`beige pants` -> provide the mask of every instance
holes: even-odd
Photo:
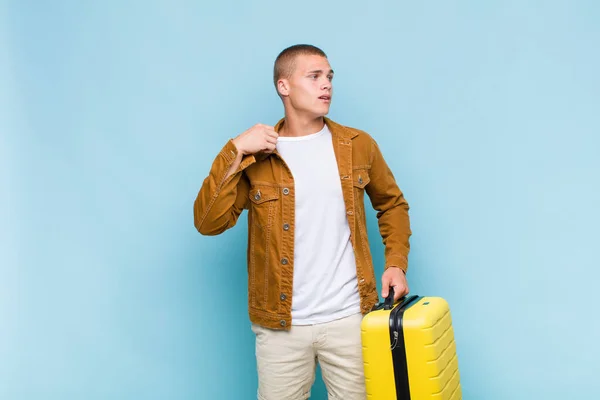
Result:
[[[307,326],[294,326],[288,331],[276,331],[253,324],[252,329],[256,335],[256,354],[258,374],[258,400],[304,400],[309,398],[314,381],[317,362],[320,366],[324,382],[327,388],[329,400],[362,400],[366,398],[364,381],[360,325],[363,315],[358,314],[327,323]]]

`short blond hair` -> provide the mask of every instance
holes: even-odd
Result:
[[[277,83],[279,79],[284,78],[289,79],[293,73],[295,68],[295,60],[298,55],[316,55],[328,58],[324,51],[315,46],[307,44],[297,44],[289,47],[283,50],[277,57],[274,64],[273,81],[277,90]]]

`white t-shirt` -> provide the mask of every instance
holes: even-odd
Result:
[[[295,185],[295,241],[292,310],[292,325],[306,325],[326,322],[360,312],[360,300],[357,283],[356,266],[338,168],[334,152],[331,133],[325,124],[323,129],[317,133],[299,137],[278,137],[277,149],[292,173]]]

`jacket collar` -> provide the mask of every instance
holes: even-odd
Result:
[[[334,137],[339,137],[349,139],[356,137],[359,134],[337,123],[326,117],[324,117],[324,122],[328,127]],[[285,118],[281,118],[274,127],[275,132],[279,132],[285,121]]]
[[[355,131],[347,128],[337,123],[326,117],[324,117],[324,122],[328,127],[332,135],[332,139],[335,141],[340,139],[344,139],[349,140],[359,135]],[[258,161],[261,161],[266,159],[273,154],[281,158],[276,148],[273,153],[258,153],[252,156]],[[279,132],[285,121],[285,119],[283,118],[278,121],[274,127],[275,132]]]

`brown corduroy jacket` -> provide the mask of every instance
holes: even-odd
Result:
[[[250,322],[272,329],[289,329],[291,325],[291,303],[293,286],[295,214],[294,183],[291,172],[277,152],[244,156],[239,167],[232,176],[225,178],[239,152],[230,139],[216,157],[194,203],[194,225],[202,235],[217,235],[234,226],[243,210],[248,210],[248,235],[247,262],[249,293],[248,300]],[[368,195],[377,213],[379,229],[385,248],[385,269],[391,266],[399,267],[406,272],[408,263],[409,241],[411,234],[407,203],[375,140],[365,132],[338,124],[325,117],[325,122],[331,132],[356,262],[362,314],[368,313],[379,300],[367,232],[364,201],[364,192]],[[283,118],[275,126],[275,131],[279,131],[284,122]]]

